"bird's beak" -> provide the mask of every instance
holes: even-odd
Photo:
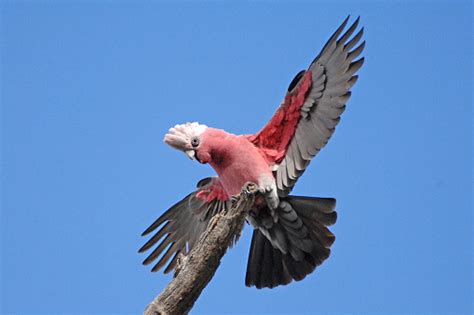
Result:
[[[186,153],[186,155],[192,160],[196,159],[195,158],[195,150],[188,150],[184,152]]]

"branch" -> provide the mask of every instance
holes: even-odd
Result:
[[[206,230],[201,236],[196,245],[187,256],[181,255],[178,259],[177,265],[173,280],[166,287],[147,307],[144,312],[145,315],[187,314],[191,309],[203,290],[213,277],[220,263],[220,261],[227,249],[241,232],[245,220],[245,216],[254,203],[254,197],[258,190],[256,185],[252,183],[247,183],[242,189],[241,194],[234,199],[230,210],[224,213],[219,213],[212,218]]]

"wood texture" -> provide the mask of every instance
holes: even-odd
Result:
[[[233,203],[231,209],[226,212],[217,214],[210,222],[206,230],[202,235],[196,245],[187,256],[181,255],[178,260],[174,278],[167,286],[147,307],[144,312],[145,315],[152,315],[187,314],[191,309],[203,290],[213,277],[227,248],[237,239],[241,232],[245,221],[246,212],[253,206],[255,194],[258,190],[257,186],[252,183],[247,183],[242,189],[241,194],[233,199]]]

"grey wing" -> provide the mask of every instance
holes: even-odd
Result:
[[[161,257],[152,268],[152,272],[156,272],[160,269],[169,261],[168,265],[163,272],[167,273],[175,268],[179,254],[187,255],[194,246],[207,227],[211,218],[218,213],[225,210],[229,205],[229,201],[224,200],[220,200],[216,198],[211,201],[206,201],[196,195],[201,191],[210,192],[215,189],[221,189],[218,178],[206,178],[200,181],[197,186],[198,190],[190,194],[170,208],[164,213],[143,232],[142,237],[156,230],[155,234],[139,249],[140,253],[144,252],[157,245],[143,262],[145,266],[155,261],[161,254]]]
[[[297,180],[301,176],[313,157],[324,147],[333,133],[348,100],[351,94],[350,90],[359,77],[355,73],[363,66],[364,58],[356,59],[361,53],[365,46],[365,41],[358,44],[363,34],[363,27],[351,38],[359,23],[358,17],[345,33],[341,35],[348,21],[348,16],[342,24],[331,37],[322,50],[309,67],[312,74],[312,85],[300,110],[301,116],[292,139],[287,148],[286,153],[276,171],[276,179],[279,196],[283,197],[289,194]]]

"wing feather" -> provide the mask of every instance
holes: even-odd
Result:
[[[349,18],[347,18],[330,38],[320,53],[310,66],[306,73],[311,73],[311,87],[307,93],[300,109],[300,116],[293,135],[285,151],[283,161],[276,170],[277,188],[280,196],[288,196],[299,176],[301,176],[311,160],[328,142],[340,120],[340,116],[344,112],[346,104],[351,95],[350,90],[359,77],[355,74],[362,66],[364,62],[364,57],[357,59],[362,53],[365,47],[365,41],[359,44],[363,34],[363,28],[356,32],[359,22],[359,18],[343,33]],[[301,80],[296,83],[294,89],[298,90]]]
[[[351,94],[350,90],[358,79],[356,73],[364,63],[364,58],[359,58],[365,47],[365,41],[359,43],[363,35],[363,28],[357,31],[359,24],[359,17],[344,31],[350,18],[348,16],[329,39],[306,71],[300,71],[291,82],[284,100],[268,124],[257,134],[248,136],[249,140],[257,146],[270,163],[277,165],[275,173],[278,194],[282,197],[287,196],[312,159],[327,143],[334,132]]]
[[[203,232],[207,227],[211,218],[218,213],[226,210],[229,205],[228,198],[218,178],[214,177],[204,179],[198,182],[197,190],[190,194],[170,208],[151,224],[142,235],[146,235],[160,228],[139,250],[140,253],[146,251],[155,246],[153,250],[143,262],[144,266],[150,264],[161,257],[150,271],[155,272],[162,268],[168,263],[163,273],[167,273],[174,269],[179,255],[181,253],[186,255],[194,246]]]

